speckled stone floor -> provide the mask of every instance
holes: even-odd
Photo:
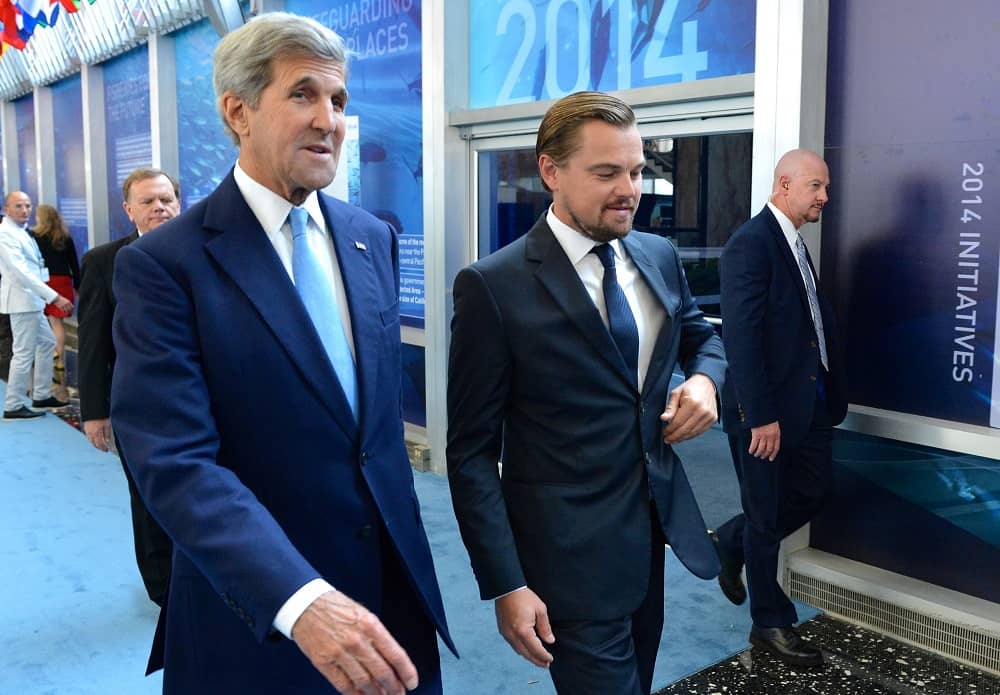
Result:
[[[657,695],[1000,695],[1000,679],[901,643],[871,631],[824,616],[819,616],[800,625],[800,633],[823,650],[827,662],[823,667],[812,669],[793,668],[758,650],[749,649],[660,690]]]

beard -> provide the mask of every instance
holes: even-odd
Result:
[[[632,229],[635,212],[635,205],[629,198],[613,202],[617,205],[629,204],[632,208],[626,222],[614,225],[603,224],[601,220],[603,213],[609,208],[606,206],[602,207],[601,212],[597,219],[597,223],[592,225],[582,221],[571,209],[567,209],[576,229],[589,238],[599,243],[606,243],[615,239],[620,239],[626,237]]]

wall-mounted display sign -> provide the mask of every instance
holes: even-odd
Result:
[[[748,73],[754,70],[756,0],[734,0],[711,2],[707,0],[479,0],[470,3],[470,108],[490,107],[557,98],[582,90],[610,91]]]
[[[347,86],[350,94],[347,113],[357,119],[350,124],[349,136],[342,151],[340,169],[347,169],[348,180],[335,181],[343,197],[393,225],[400,236],[400,312],[403,323],[423,328],[424,313],[422,121],[421,0],[344,0],[336,3],[325,0],[286,0],[286,11],[313,18],[337,32],[352,52]]]
[[[104,64],[104,103],[107,155],[108,205],[110,228],[110,239],[114,240],[131,234],[135,228],[123,210],[121,186],[133,169],[152,166],[152,152],[148,47],[143,45],[109,61]]]
[[[33,93],[14,101],[16,136],[18,151],[18,161],[20,184],[20,190],[26,193],[30,198],[34,206],[39,205],[38,186],[38,176],[35,132],[34,99]]]
[[[59,116],[54,119],[53,143],[55,150],[57,207],[73,239],[77,252],[80,256],[88,250],[88,224],[86,198],[86,171],[82,108],[82,85],[80,76],[71,76],[52,86],[53,112]]]
[[[930,0],[913,5],[905,0],[874,3],[855,1],[831,7],[826,153],[833,180],[833,197],[824,215],[822,242],[822,282],[837,304],[848,351],[851,402],[873,407],[975,425],[1000,427],[1000,349],[997,304],[1000,269],[1000,114],[997,108],[1000,76],[994,68],[1000,57],[994,34],[1000,11],[993,0],[974,0],[961,14]],[[916,48],[930,42],[936,46],[933,56]]]

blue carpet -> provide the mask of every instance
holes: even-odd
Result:
[[[0,422],[0,526],[4,533],[0,555],[0,693],[78,695],[139,695],[160,692],[161,676],[142,677],[157,610],[146,598],[134,561],[126,482],[117,457],[94,450],[80,433],[51,414],[31,421]],[[496,631],[492,603],[480,601],[467,556],[460,540],[444,477],[417,472],[416,483],[453,634],[463,658],[457,660],[442,647],[443,677],[446,693],[458,695],[554,694],[548,674],[515,655]],[[655,690],[746,648],[750,623],[747,608],[726,603],[714,582],[695,579],[668,553],[666,572],[665,627],[654,679]],[[717,427],[701,438],[679,449],[711,527],[738,510],[738,493],[725,439]],[[800,618],[807,619],[816,611],[800,606]]]

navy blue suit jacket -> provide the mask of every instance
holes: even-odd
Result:
[[[805,286],[795,257],[773,213],[766,207],[736,231],[724,248],[720,265],[722,330],[729,370],[723,401],[725,430],[731,434],[777,421],[781,424],[781,447],[795,447],[807,431],[815,408],[818,378],[822,369],[816,333],[809,309]],[[834,316],[828,302],[819,297],[828,351],[829,374],[826,379],[826,398],[833,424],[839,424],[845,417],[847,405],[843,364]]]
[[[421,602],[412,609],[425,612],[452,649],[429,547],[423,528],[402,431],[397,239],[390,227],[362,210],[320,194],[320,205],[333,239],[347,295],[356,349],[360,398],[360,423],[356,422],[312,323],[271,243],[241,195],[231,173],[210,196],[174,220],[119,251],[114,279],[116,364],[112,392],[112,422],[146,503],[176,544],[173,572],[165,614],[165,693],[328,692],[330,688],[291,641],[276,638],[271,626],[278,609],[301,586],[319,576],[378,614],[381,606],[383,522]]]
[[[642,391],[638,392],[610,334],[571,263],[542,216],[525,236],[462,271],[454,282],[454,313],[448,385],[449,433],[447,454],[453,503],[483,599],[493,598],[526,584],[546,603],[550,616],[558,620],[613,619],[635,611],[648,591],[651,536],[648,501],[655,500],[667,538],[678,557],[693,573],[706,578],[718,574],[718,561],[680,461],[662,440],[660,421],[674,364],[680,363],[686,374],[705,373],[720,388],[726,371],[721,343],[697,307],[687,285],[676,249],[663,238],[633,231],[622,242],[667,315],[656,343]],[[496,469],[503,459],[502,480]]]

